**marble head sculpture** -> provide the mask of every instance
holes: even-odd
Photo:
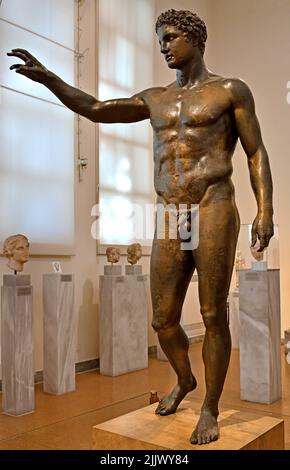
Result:
[[[24,264],[28,261],[29,257],[29,241],[26,236],[20,234],[16,234],[18,235],[13,235],[7,238],[4,242],[3,249],[3,253],[8,259],[7,266],[15,272],[22,272]]]
[[[133,243],[135,244],[130,245],[127,250],[127,259],[129,263],[130,264],[132,265],[137,264],[138,260],[142,257],[142,249],[140,244],[138,243]]]
[[[108,247],[106,250],[107,261],[112,264],[116,263],[119,261],[121,253],[120,250],[114,247]]]
[[[253,246],[251,245],[250,247],[251,253],[254,259],[259,262],[264,260],[264,251],[258,251],[260,247],[260,245],[261,244],[257,243]]]

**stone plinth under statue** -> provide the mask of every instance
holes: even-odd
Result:
[[[263,271],[240,270],[239,275],[240,288],[239,286],[240,352],[241,399],[261,403],[271,403],[281,398],[281,355],[280,346],[281,340],[280,317],[280,296],[279,269]]]
[[[74,291],[73,276],[70,274],[50,273],[43,275],[43,291],[44,313],[44,355],[43,378],[43,388],[45,392],[53,394],[61,394],[73,391],[75,390],[75,384],[76,322],[74,311]]]
[[[125,276],[111,275],[100,276],[100,373],[106,375],[114,376],[141,369],[148,367],[147,312],[147,298],[146,294],[147,284],[147,276],[130,274]]]
[[[222,450],[284,450],[284,420],[268,416],[264,416],[235,409],[221,409],[218,420],[220,425],[220,438],[216,441],[206,445],[192,445],[189,441],[188,436],[193,426],[197,423],[199,416],[200,401],[196,400],[189,401],[184,400],[177,413],[162,417],[155,415],[156,403],[119,417],[97,425],[93,427],[93,450],[187,450],[191,451]]]
[[[15,416],[33,412],[35,407],[34,390],[33,344],[32,292],[32,288],[29,275],[3,275],[2,298],[1,339],[2,375],[2,403],[3,413]]]

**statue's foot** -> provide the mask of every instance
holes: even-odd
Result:
[[[219,435],[217,420],[216,416],[211,413],[211,412],[207,410],[201,412],[201,415],[196,427],[191,436],[190,441],[193,444],[207,444],[218,439]]]
[[[189,384],[185,385],[177,384],[170,393],[162,398],[159,403],[155,413],[163,416],[171,414],[175,412],[179,404],[183,399],[187,393],[195,389],[197,385],[196,378],[192,375],[192,379]]]

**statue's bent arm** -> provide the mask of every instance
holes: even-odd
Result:
[[[251,92],[246,84],[240,80],[232,80],[229,85],[230,93],[235,115],[237,131],[244,150],[248,158],[248,164],[251,183],[257,203],[258,209],[258,214],[253,224],[252,237],[252,243],[254,244],[259,236],[260,242],[261,250],[267,246],[273,234],[273,223],[272,219],[273,213],[273,202],[272,204],[273,190],[272,179],[268,155],[262,140],[260,128],[257,117],[256,117],[254,100]]]

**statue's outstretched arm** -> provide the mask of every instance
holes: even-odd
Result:
[[[16,73],[21,74],[34,81],[41,83],[54,93],[64,105],[74,112],[83,116],[94,122],[113,123],[121,122],[125,123],[141,121],[150,117],[150,113],[148,108],[142,97],[142,93],[131,98],[117,99],[100,102],[94,97],[78,89],[71,86],[65,82],[59,77],[44,67],[34,56],[24,49],[14,49],[6,55],[13,56],[23,60],[25,64],[14,64],[9,68],[16,71]]]

